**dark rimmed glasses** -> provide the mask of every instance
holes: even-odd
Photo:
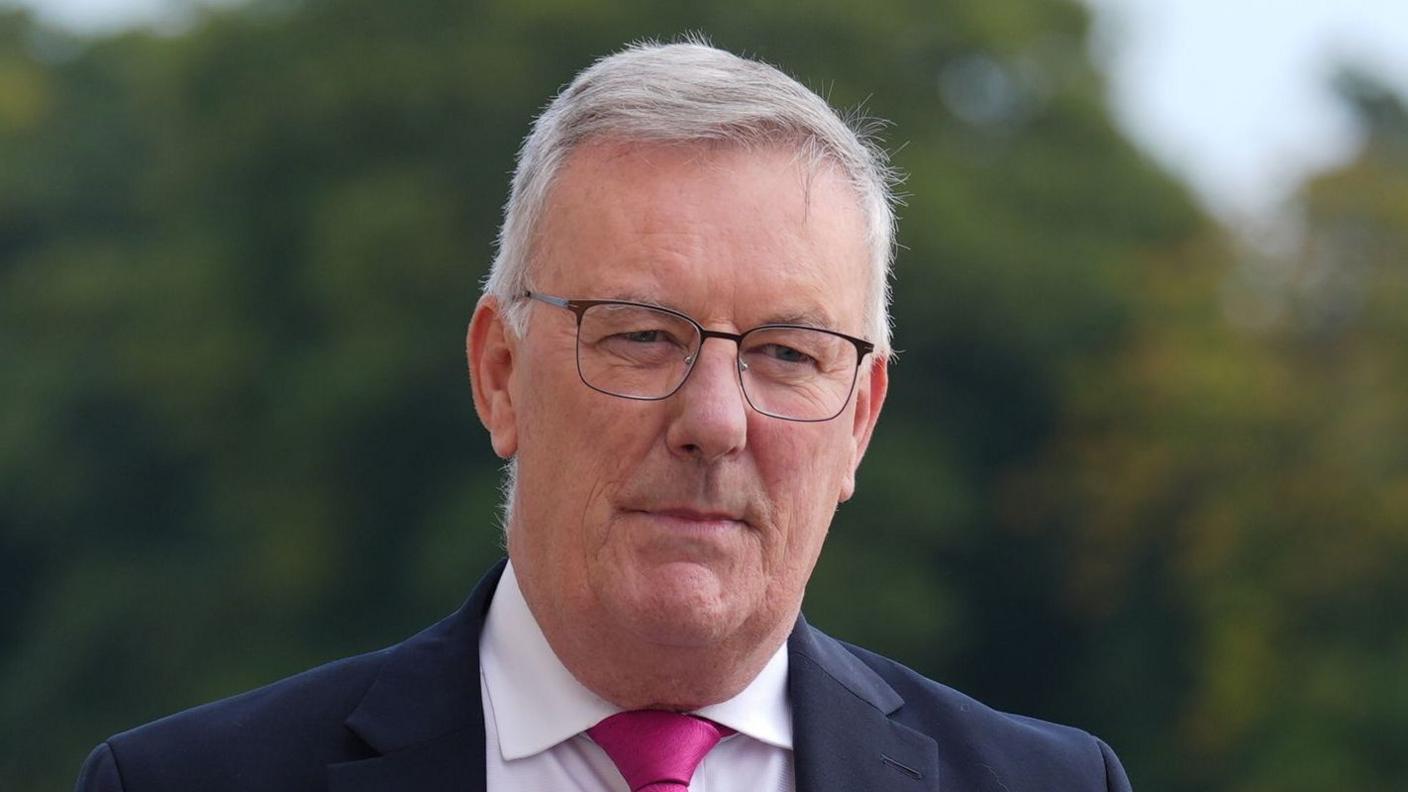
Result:
[[[618,300],[573,300],[525,290],[519,298],[536,300],[573,312],[577,322],[576,360],[580,377],[588,387],[608,395],[637,400],[662,400],[678,392],[691,373],[705,339],[716,338],[736,342],[739,383],[746,401],[758,412],[784,420],[811,422],[832,420],[843,411],[855,386],[861,360],[875,348],[871,342],[826,329],[794,324],[766,324],[739,334],[708,330],[685,314],[657,306]]]

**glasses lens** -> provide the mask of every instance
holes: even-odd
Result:
[[[748,333],[741,342],[739,353],[743,368],[741,376],[744,392],[752,405],[760,411],[777,417],[798,420],[826,420],[835,416],[844,408],[853,387],[858,365],[857,349],[849,340],[825,331],[800,328],[762,328]]]
[[[667,312],[646,307],[620,304],[604,304],[590,307],[582,314],[578,332],[578,366],[583,381],[593,388],[611,394],[635,398],[651,399],[667,397],[679,386],[689,371],[691,357],[697,351],[700,341],[697,329],[689,321]]]

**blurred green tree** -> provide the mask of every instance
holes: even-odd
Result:
[[[1177,267],[1152,266],[1125,360],[1093,375],[1105,387],[1079,389],[1061,438],[1021,483],[1024,501],[1040,504],[1030,528],[1062,527],[1070,572],[1061,585],[1069,602],[1108,624],[1081,678],[1085,684],[1116,684],[1137,707],[1115,716],[1115,733],[1136,737],[1125,758],[1171,788],[1248,790],[1391,789],[1408,782],[1408,765],[1397,745],[1408,719],[1408,687],[1399,671],[1408,660],[1408,589],[1401,571],[1408,562],[1408,416],[1402,401],[1408,378],[1402,351],[1408,325],[1408,118],[1400,99],[1361,75],[1340,80],[1341,93],[1362,121],[1368,142],[1357,160],[1308,184],[1301,197],[1298,242],[1280,254],[1246,253],[1230,268],[1217,251],[1198,246],[1175,252]],[[1160,714],[1142,725],[1134,715],[1144,705]]]

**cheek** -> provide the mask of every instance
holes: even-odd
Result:
[[[580,383],[573,368],[569,382],[555,377],[550,384],[525,395],[530,406],[523,423],[520,456],[521,476],[531,467],[539,500],[550,504],[555,513],[549,518],[561,526],[572,526],[573,533],[588,545],[600,545],[606,537],[597,535],[607,523],[613,495],[630,480],[659,437],[658,421],[647,403],[639,403],[600,394]]]
[[[830,424],[825,425],[826,431],[805,431],[822,426],[785,425],[768,446],[772,450],[760,462],[769,499],[776,510],[773,516],[779,534],[772,555],[787,565],[810,568],[825,536],[839,499],[849,459],[844,452],[845,433]],[[799,428],[804,431],[784,431]]]
[[[606,397],[591,390],[580,381],[570,349],[564,347],[545,353],[537,353],[534,362],[526,365],[519,395],[523,405],[519,430],[525,449],[519,454],[523,463],[532,463],[537,469],[554,471],[555,480],[561,487],[571,487],[578,479],[594,477],[595,471],[607,457],[602,452],[602,439],[610,435],[599,428],[606,425]]]

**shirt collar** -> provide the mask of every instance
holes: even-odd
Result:
[[[739,733],[779,748],[792,750],[792,721],[791,708],[787,693],[787,684],[789,659],[786,641],[775,652],[761,671],[743,691],[728,700],[701,708],[693,713],[732,728]]]
[[[493,596],[480,641],[481,667],[504,761],[535,755],[571,738],[621,709],[586,688],[565,668],[550,647],[524,599],[510,561]],[[772,656],[760,674],[734,698],[699,709],[696,713],[762,742],[785,749],[792,749],[791,711],[786,692],[788,657],[785,642]]]

